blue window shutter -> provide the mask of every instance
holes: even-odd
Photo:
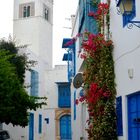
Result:
[[[39,82],[39,75],[37,71],[33,70],[31,70],[31,91],[30,89],[31,96],[38,96]]]
[[[76,90],[74,93],[74,111],[73,109],[74,113],[74,120],[76,120]]]
[[[92,17],[88,16],[89,12],[95,12],[97,9],[98,8],[94,5],[93,4],[92,0],[87,0],[86,7],[86,12],[85,25],[86,23],[85,28],[90,32],[96,34],[98,33],[98,29],[96,20]]]
[[[32,113],[30,113],[29,118],[29,140],[34,140],[34,114]]]
[[[123,128],[122,115],[122,98],[120,95],[118,98],[117,96],[116,103],[116,107],[117,121],[117,132],[118,136],[123,136]]]
[[[42,116],[43,115],[39,114],[39,126],[38,124],[39,128],[38,126],[38,132],[39,134],[42,133]]]
[[[63,140],[71,140],[71,116],[69,115],[65,115],[61,117],[60,120],[60,139]]]
[[[71,99],[70,92],[70,85],[69,84],[67,85],[63,84],[65,85],[62,84],[58,86],[58,106],[61,107],[65,107],[69,108],[71,106],[71,102],[70,97]]]

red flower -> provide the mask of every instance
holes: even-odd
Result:
[[[110,93],[108,92],[104,92],[103,95],[105,97],[109,97],[110,95]]]
[[[80,104],[79,103],[78,99],[76,99],[75,102],[76,105]]]
[[[81,54],[80,57],[82,59],[86,59],[86,57],[87,59],[86,54]]]
[[[99,86],[95,83],[92,83],[90,86],[90,92],[91,92],[95,93],[98,87]]]

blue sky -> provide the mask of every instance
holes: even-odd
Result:
[[[77,8],[78,0],[54,0],[54,21],[53,25],[54,29],[53,35],[54,33],[53,39],[54,37],[53,48],[53,53],[54,65],[63,64],[65,64],[60,60],[62,60],[63,54],[66,51],[61,49],[62,39],[66,37],[70,37],[71,35],[71,31],[72,30],[68,29],[62,27],[69,27],[71,26],[71,22],[68,20],[66,20],[68,17],[69,19],[72,14],[75,14]],[[4,38],[2,37],[8,38],[9,34],[13,35],[12,34],[13,30],[13,0],[4,0],[0,2],[0,38]]]

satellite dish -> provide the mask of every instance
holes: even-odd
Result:
[[[77,73],[73,80],[73,86],[76,88],[82,87],[81,86],[83,82],[83,80],[82,73]]]

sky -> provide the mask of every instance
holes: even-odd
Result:
[[[71,21],[69,20],[70,16],[76,13],[77,6],[78,2],[78,0],[54,0],[54,7],[53,11],[54,15],[53,20],[53,65],[56,65],[65,64],[62,60],[63,54],[67,51],[61,48],[62,44],[63,38],[70,38],[71,36],[71,29],[68,28],[71,27]],[[12,36],[13,30],[13,1],[15,0],[0,0],[0,38],[8,38],[9,34],[10,35]]]

